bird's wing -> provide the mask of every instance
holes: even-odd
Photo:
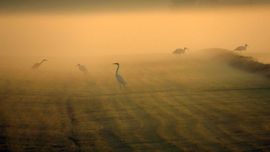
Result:
[[[117,75],[117,78],[120,83],[125,84],[126,84],[126,82],[122,76],[121,75]]]
[[[36,68],[40,65],[38,63],[34,63],[36,64],[32,65],[32,68]]]
[[[242,50],[243,48],[244,47],[240,46],[236,48],[234,49],[236,50]]]
[[[181,53],[185,51],[184,50],[179,48],[180,49],[177,49],[173,52],[177,53]]]
[[[81,66],[79,67],[80,71],[85,72],[87,72],[87,69],[83,66]]]
[[[174,53],[179,53],[179,50],[176,50],[172,53],[176,54]]]
[[[85,73],[86,72],[88,71],[86,67],[83,66],[82,69]]]

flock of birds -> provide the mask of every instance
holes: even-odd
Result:
[[[119,73],[120,64],[118,63],[112,63],[117,66],[115,73],[115,76],[118,83],[120,87],[120,88],[125,87],[127,83],[125,80]],[[179,48],[174,51],[173,50],[173,54],[185,54],[188,49],[189,48],[183,47],[185,48]],[[76,66],[82,73],[86,75],[88,72],[87,68],[85,66],[81,64],[77,64]],[[36,63],[32,66],[32,69],[35,70],[39,68],[44,62],[49,61],[46,59],[41,60],[40,62]],[[233,50],[235,51],[243,51],[247,50],[248,45],[246,43],[245,45],[239,46],[238,47]]]
[[[120,88],[125,87],[127,83],[126,82],[125,80],[119,73],[120,64],[118,63],[112,63],[117,66],[115,74],[116,79],[120,87]],[[46,59],[41,60],[40,62],[36,63],[32,66],[32,69],[35,70],[39,69],[39,67],[45,62],[49,60]],[[82,73],[86,75],[88,72],[87,68],[83,65],[81,64],[77,64],[76,67],[78,67],[78,68]]]

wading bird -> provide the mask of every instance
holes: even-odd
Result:
[[[234,51],[246,51],[248,46],[246,43],[244,46],[240,46],[234,49]]]
[[[84,65],[78,64],[76,65],[81,72],[85,74],[89,73],[88,72],[88,71]]]
[[[127,83],[126,82],[124,79],[119,73],[120,64],[118,63],[112,63],[118,66],[117,67],[115,74],[116,79],[121,89],[122,86],[125,87]]]
[[[32,70],[33,68],[34,70],[39,68],[44,62],[49,61],[47,59],[44,59],[40,62],[36,63],[32,66]]]
[[[184,47],[185,48],[179,48],[174,51],[173,50],[173,54],[184,54],[188,48]]]

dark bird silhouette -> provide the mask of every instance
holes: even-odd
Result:
[[[35,63],[32,67],[33,70],[38,69],[44,62],[49,61],[47,59],[43,59],[41,62]]]
[[[189,49],[185,47],[183,48],[179,48],[174,51],[173,50],[173,54],[183,54],[187,52],[185,51]]]
[[[233,50],[235,51],[246,51],[248,46],[247,44],[246,44],[242,46],[238,46],[238,47]]]
[[[83,65],[79,64],[76,65],[81,72],[85,74],[89,73],[88,72],[87,68]]]
[[[116,79],[121,89],[122,86],[125,87],[127,83],[126,82],[124,79],[119,73],[120,64],[118,63],[112,63],[115,64],[117,67],[115,74]]]

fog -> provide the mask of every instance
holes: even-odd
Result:
[[[58,6],[65,1],[13,0],[9,1],[3,0],[0,4],[0,19],[0,151],[140,151],[270,151],[270,106],[269,101],[270,79],[270,6],[252,5],[238,5],[219,7],[210,6],[196,7],[192,4],[188,7],[181,7],[187,0],[156,0],[163,3],[159,8],[154,0],[148,0],[149,4],[142,4],[145,0],[140,0],[134,5],[135,0],[126,0],[125,5],[133,5],[120,10],[112,9],[114,2],[106,3],[110,9],[102,5],[111,0],[79,0],[80,2],[99,3],[104,10],[81,10],[82,3],[75,5],[75,1],[67,0],[67,7]],[[176,48],[188,48],[184,54],[173,54]],[[249,44],[246,51],[234,51],[235,47]],[[226,2],[223,0],[190,0],[191,2]],[[230,2],[254,2],[254,0],[226,0]],[[174,7],[166,7],[165,2],[174,2]],[[83,68],[76,64],[84,65],[89,73]],[[154,3],[153,8],[147,7],[150,3]],[[140,10],[132,8],[139,6]],[[68,9],[80,9],[76,11]]]
[[[150,10],[116,12],[88,12],[80,13],[76,12],[62,13],[24,13],[6,14],[4,13],[0,15],[0,47],[1,69],[7,69],[16,68],[29,69],[32,65],[46,57],[49,61],[46,68],[56,70],[74,68],[75,64],[79,63],[84,64],[92,68],[97,68],[102,64],[110,64],[113,62],[140,62],[140,58],[144,58],[145,61],[152,60],[160,61],[163,56],[171,56],[172,51],[177,48],[188,47],[189,49],[186,56],[202,56],[206,53],[199,51],[206,48],[223,48],[231,50],[240,45],[249,44],[248,50],[243,55],[252,56],[261,61],[266,63],[270,62],[269,46],[270,34],[270,7],[254,6],[252,7],[201,8],[186,8],[174,10],[170,9]]]

